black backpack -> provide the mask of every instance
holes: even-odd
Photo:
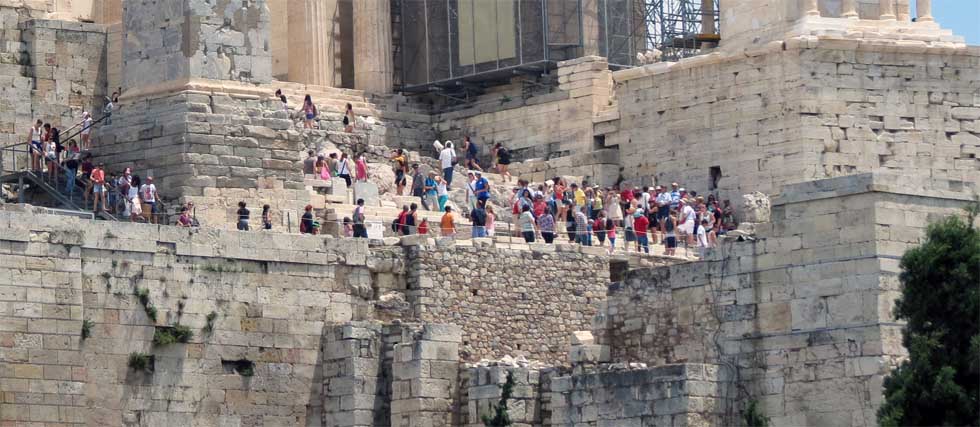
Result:
[[[478,154],[479,150],[477,146],[474,142],[470,141],[467,150],[469,154],[474,155]]]
[[[500,163],[501,162],[505,162],[509,163],[511,159],[510,153],[509,152],[506,148],[502,147],[498,150],[498,155]]]

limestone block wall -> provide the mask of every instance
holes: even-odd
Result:
[[[733,378],[730,371],[719,365],[705,364],[678,364],[631,370],[616,370],[553,378],[551,384],[552,414],[550,426],[581,426],[712,425],[732,425],[737,423],[732,417],[726,417],[726,410],[733,404],[734,390]]]
[[[785,184],[885,169],[903,170],[925,176],[976,183],[978,175],[976,118],[978,81],[974,76],[979,54],[975,48],[934,49],[922,42],[893,47],[873,42],[817,38],[780,41],[743,53],[715,53],[670,64],[659,64],[614,73],[620,118],[606,135],[607,146],[618,146],[625,178],[641,181],[682,182],[690,188],[719,192],[723,198],[734,198],[748,192],[778,193]],[[710,167],[720,167],[720,180],[713,182]]]
[[[590,254],[580,253],[579,248],[565,245],[535,247],[530,251],[484,247],[478,248],[458,246],[448,248],[416,246],[406,248],[409,291],[405,292],[417,319],[425,322],[454,324],[462,327],[463,335],[460,351],[462,360],[475,361],[485,358],[499,358],[505,355],[524,355],[530,359],[551,363],[563,362],[570,332],[587,329],[600,301],[604,299],[609,278],[608,261],[603,253]]]
[[[194,77],[255,83],[271,82],[272,66],[270,42],[270,14],[266,1],[234,0],[213,3],[205,0],[164,0],[155,2],[129,1],[123,3],[123,21],[125,30],[123,52],[124,86],[133,88]]]
[[[816,177],[817,154],[806,148],[800,139],[801,123],[796,102],[802,95],[804,80],[800,70],[798,51],[773,49],[766,52],[750,56],[741,55],[724,58],[718,53],[687,59],[675,64],[663,63],[614,73],[619,111],[618,127],[605,135],[606,145],[618,147],[624,178],[636,182],[667,184],[680,181],[687,187],[702,192],[711,189],[709,167],[721,167],[722,177],[717,186],[724,198],[733,198],[752,191],[775,192],[782,184]]]
[[[454,407],[458,384],[461,331],[458,327],[452,325],[424,324],[420,329],[404,329],[402,342],[394,345],[394,349],[391,403],[391,427],[440,426],[455,425],[453,415],[456,411]]]
[[[199,221],[217,227],[233,227],[237,202],[245,200],[257,216],[263,204],[270,204],[274,212],[273,222],[278,226],[286,226],[286,212],[290,212],[293,226],[298,226],[298,212],[317,198],[304,188],[301,162],[304,145],[301,135],[284,113],[264,104],[273,102],[261,100],[256,96],[233,96],[204,92],[186,92],[124,103],[112,125],[104,128],[94,151],[99,160],[104,161],[110,170],[118,172],[128,166],[143,177],[152,174],[164,200],[178,204],[194,201]]]
[[[122,425],[136,422],[152,425],[187,425],[218,422],[246,425],[319,425],[321,338],[325,325],[371,317],[372,304],[356,296],[355,286],[371,287],[366,242],[268,234],[243,234],[134,224],[95,223],[53,216],[1,212],[0,225],[0,388],[5,393],[1,421],[17,424],[60,425]],[[151,343],[156,328],[179,324],[189,327],[195,336],[187,343],[156,347]],[[127,368],[130,352],[153,354],[155,371],[151,374]],[[147,289],[147,305],[156,308],[155,321],[135,295],[137,289]],[[92,322],[88,339],[81,339],[83,320]],[[252,362],[251,375],[242,372],[242,361]]]
[[[481,146],[481,164],[489,164],[492,145],[499,142],[512,151],[515,164],[524,159],[554,157],[592,152],[593,148],[592,117],[610,106],[611,92],[611,73],[604,58],[589,56],[559,63],[557,91],[524,98],[521,86],[517,84],[501,88],[483,96],[471,108],[440,114],[435,119],[440,138],[456,141],[460,149],[463,136],[468,135]]]
[[[106,93],[106,59],[105,55],[106,37],[105,29],[102,25],[31,18],[20,9],[7,8],[0,5],[0,20],[4,26],[0,33],[0,107],[0,145],[26,142],[27,132],[37,118],[65,130],[80,120],[82,111],[99,112],[104,104]]]
[[[932,49],[899,49],[892,52],[866,48],[856,41],[821,41],[815,49],[801,50],[802,75],[807,76],[801,106],[804,144],[817,148],[824,176],[829,177],[880,170],[965,182],[974,188],[980,185],[980,105],[976,95],[980,89],[980,81],[975,70],[980,66],[980,48],[960,49],[949,52]]]
[[[502,394],[502,388],[506,382],[508,375],[512,375],[514,382],[511,398],[508,402],[508,414],[515,427],[529,427],[542,425],[543,422],[551,422],[542,416],[542,395],[549,391],[542,386],[542,380],[553,374],[554,370],[527,366],[474,366],[463,370],[467,378],[461,380],[465,386],[461,391],[461,395],[465,394],[466,400],[465,408],[461,401],[460,408],[466,418],[461,420],[460,425],[476,427],[483,426],[482,417],[486,415],[492,417]],[[545,386],[551,386],[547,380]]]
[[[390,374],[386,377],[384,368],[391,365],[391,358],[386,359],[383,345],[382,324],[367,322],[355,322],[336,326],[325,331],[323,350],[323,426],[365,426],[386,425],[388,420],[384,415],[390,412],[390,393],[391,385]]]
[[[623,282],[611,284],[607,305],[594,322],[598,343],[610,346],[612,361],[641,361],[657,365],[667,363],[716,363],[737,369],[746,389],[738,397],[743,403],[747,397],[758,399],[766,415],[777,425],[862,425],[873,423],[880,402],[883,376],[907,354],[901,343],[900,325],[892,316],[893,301],[899,295],[898,262],[903,250],[919,241],[927,221],[961,213],[971,196],[955,181],[925,182],[916,177],[862,174],[789,186],[782,197],[774,200],[771,224],[757,227],[759,241],[741,243],[725,242],[709,261],[631,272]]]

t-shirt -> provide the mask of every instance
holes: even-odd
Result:
[[[554,219],[551,213],[546,212],[545,214],[540,216],[538,220],[538,224],[542,232],[546,232],[553,233],[555,224]]]
[[[519,218],[520,227],[522,232],[534,232],[534,218],[530,211],[526,211],[522,212]]]
[[[685,224],[694,222],[696,217],[696,213],[692,207],[688,205],[685,205],[682,211],[682,215],[686,218]]]
[[[656,198],[656,202],[659,207],[662,207],[667,206],[671,204],[671,197],[670,193],[666,192],[661,192]]]
[[[705,227],[699,227],[697,233],[698,246],[704,248],[708,246],[707,236]]]
[[[90,118],[86,118],[83,122],[83,129],[81,133],[81,134],[85,135],[90,133],[93,120],[89,117]]]
[[[578,206],[584,206],[586,201],[585,192],[581,189],[580,188],[575,191],[574,195],[575,203]]]
[[[315,174],[315,168],[316,158],[312,157],[308,157],[308,158],[304,160],[303,164],[304,174]]]
[[[484,227],[486,224],[486,211],[480,208],[476,208],[472,210],[470,217],[471,217],[472,225],[476,227]]]
[[[645,216],[641,215],[639,218],[635,218],[633,227],[635,232],[639,235],[646,235],[649,225],[649,221]]]
[[[147,203],[151,203],[156,202],[157,190],[154,184],[144,184],[140,189],[140,191],[143,201]]]
[[[92,171],[91,178],[91,180],[97,184],[104,184],[105,180],[105,174],[103,170],[98,168],[97,168]]]
[[[680,197],[680,193],[677,191],[673,191],[670,193],[671,203],[671,208],[674,209],[679,205]]]
[[[476,195],[479,200],[488,200],[490,197],[489,191],[479,192],[482,190],[489,190],[489,183],[486,178],[480,177],[476,182],[474,187]]]
[[[364,208],[363,206],[359,206],[357,207],[356,207],[353,213],[353,222],[356,224],[363,224],[364,216]]]
[[[440,153],[439,158],[442,169],[452,168],[452,161],[455,156],[453,148],[445,147]]]
[[[441,217],[440,224],[443,235],[447,235],[453,233],[455,230],[454,223],[454,219],[452,213],[448,212]]]
[[[424,183],[425,187],[431,187],[425,193],[431,196],[436,194],[436,188],[435,190],[436,183],[434,179],[426,177]]]

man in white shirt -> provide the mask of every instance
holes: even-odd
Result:
[[[156,223],[156,218],[158,197],[157,190],[153,182],[153,176],[148,176],[146,182],[140,189],[140,196],[144,204],[148,205],[148,209],[144,209],[144,212],[150,212],[150,219],[152,223]]]
[[[451,186],[453,174],[453,162],[456,156],[453,145],[451,141],[447,141],[443,149],[440,153],[439,158],[442,170],[443,170],[443,177],[446,182],[447,187]]]
[[[690,246],[694,245],[694,232],[696,217],[696,213],[691,205],[683,200],[679,202],[681,209],[680,219],[683,221],[677,229],[685,235],[688,245]]]

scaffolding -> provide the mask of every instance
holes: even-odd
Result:
[[[662,61],[672,61],[701,54],[708,48],[716,46],[720,39],[717,29],[719,27],[718,0],[600,0],[598,13],[600,28],[600,51],[614,67],[629,67],[639,65],[637,54],[656,49],[662,52]]]
[[[486,87],[508,81],[516,75],[540,76],[555,68],[557,62],[578,57],[582,44],[581,0],[391,0],[395,70],[395,86],[404,93],[439,93],[458,96],[482,92]]]

